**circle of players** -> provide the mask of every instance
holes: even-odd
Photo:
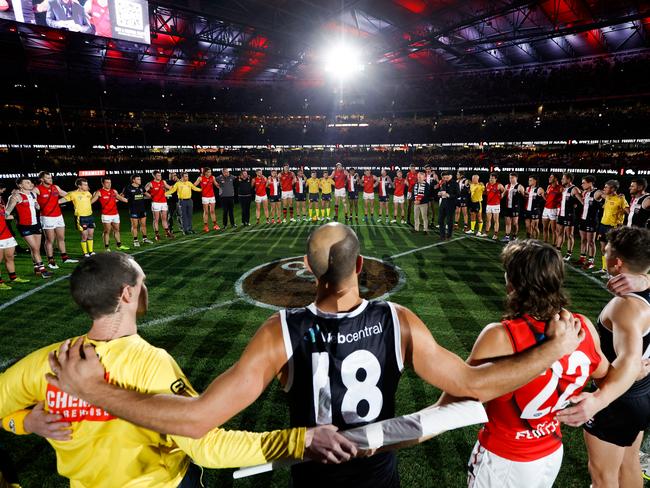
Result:
[[[36,275],[42,278],[52,277],[41,258],[42,244],[50,270],[59,269],[53,253],[55,241],[64,264],[78,262],[68,256],[65,244],[65,226],[60,205],[72,201],[84,258],[94,254],[93,240],[95,227],[92,204],[100,202],[104,249],[109,252],[111,233],[118,250],[129,250],[121,241],[118,201],[128,203],[133,247],[154,243],[147,236],[145,199],[150,199],[153,218],[154,240],[159,242],[161,226],[169,239],[174,239],[173,224],[177,218],[184,235],[192,234],[193,192],[200,192],[203,209],[203,231],[220,230],[216,217],[216,191],[220,191],[225,227],[229,221],[236,228],[233,215],[234,183],[237,182],[244,226],[250,225],[250,206],[254,195],[256,206],[256,223],[265,222],[269,224],[303,221],[331,221],[332,200],[334,204],[334,219],[339,221],[339,209],[343,209],[345,223],[359,223],[359,198],[362,202],[363,222],[375,222],[375,194],[379,193],[377,222],[409,224],[414,220],[414,233],[437,227],[443,240],[451,237],[454,229],[460,229],[461,216],[464,234],[484,237],[507,242],[519,235],[520,220],[524,219],[527,238],[541,238],[563,252],[566,245],[564,261],[572,262],[575,243],[575,229],[580,230],[579,258],[573,263],[609,279],[604,258],[599,270],[594,263],[598,241],[603,255],[607,231],[621,225],[650,227],[650,196],[645,178],[633,179],[630,186],[631,203],[627,202],[616,179],[607,181],[602,189],[596,188],[596,178],[591,175],[582,176],[579,186],[570,173],[550,174],[547,185],[536,175],[529,175],[527,185],[519,183],[517,173],[510,173],[506,185],[498,181],[499,174],[490,173],[488,183],[481,182],[478,173],[467,179],[464,172],[443,172],[440,176],[427,165],[421,172],[412,164],[405,175],[399,168],[391,179],[386,168],[377,177],[368,169],[361,175],[353,168],[345,169],[339,162],[333,172],[299,169],[295,174],[286,164],[281,171],[272,170],[267,178],[259,168],[252,177],[244,170],[236,178],[226,169],[216,178],[208,167],[201,170],[201,175],[192,184],[187,173],[171,173],[169,182],[164,180],[160,171],[153,171],[151,180],[143,186],[141,177],[135,174],[121,193],[111,187],[111,177],[102,177],[100,188],[91,194],[86,178],[77,178],[75,191],[66,192],[54,183],[50,172],[40,172],[37,186],[28,177],[19,178],[5,206],[1,196],[6,189],[0,185],[0,262],[4,261],[9,278],[9,284],[0,277],[0,290],[12,290],[10,284],[29,282],[15,273],[14,258],[17,241],[9,222],[15,209],[18,231],[29,247]],[[499,240],[500,214],[505,218],[504,236]],[[435,221],[436,206],[438,213],[438,226]]]

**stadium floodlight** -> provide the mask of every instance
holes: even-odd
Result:
[[[326,72],[339,79],[346,79],[350,77],[354,74],[363,71],[365,67],[362,61],[360,52],[354,45],[338,44],[333,46],[325,53],[324,58],[325,63],[324,68]]]

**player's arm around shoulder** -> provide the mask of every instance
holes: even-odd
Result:
[[[167,365],[161,364],[152,381],[157,383],[145,383],[146,389],[136,391],[120,388],[104,382],[104,369],[91,345],[78,342],[71,346],[64,343],[56,357],[50,354],[50,362],[57,377],[49,376],[48,381],[63,390],[104,409],[116,416],[158,432],[198,438],[226,421],[252,403],[281,370],[287,361],[279,316],[275,314],[265,322],[251,340],[238,361],[215,380],[201,396],[195,397],[153,393],[168,393],[172,383],[178,378],[167,377],[161,373],[177,367],[170,356]]]
[[[610,320],[613,334],[614,349],[617,356],[616,360],[610,364],[605,360],[606,368],[601,364],[592,376],[598,379],[598,388],[594,393],[584,392],[572,399],[573,406],[558,413],[558,419],[567,425],[580,426],[628,390],[637,379],[642,369],[642,335],[641,326],[650,322],[650,314],[640,300],[630,297],[617,297],[610,302],[600,316]]]
[[[448,393],[457,397],[466,397],[485,402],[521,387],[548,368],[553,362],[566,354],[574,351],[584,336],[581,326],[565,311],[546,328],[547,341],[526,351],[496,360],[483,360],[481,365],[470,366],[459,357],[436,343],[427,327],[413,312],[403,307],[398,307],[398,313],[400,318],[402,345],[405,362],[412,365],[416,373],[424,380]],[[496,340],[501,333],[497,327],[488,327],[484,333],[487,339]],[[494,358],[496,354],[492,353],[489,357]]]

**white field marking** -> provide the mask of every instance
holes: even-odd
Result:
[[[214,234],[198,236],[193,238],[173,242],[153,247],[149,247],[130,254],[134,256],[165,248],[211,238],[218,238],[230,236],[237,236],[250,233],[265,232],[270,232],[286,228],[282,225],[274,226],[268,223],[269,227],[261,229],[253,229],[236,232],[227,232],[219,234]],[[67,274],[48,281],[48,282],[21,294],[4,303],[0,304],[0,311],[5,309],[58,282],[69,277],[71,274]],[[397,230],[405,227],[401,226],[382,225],[385,228],[393,228]],[[310,229],[317,225],[302,226],[294,225],[299,229]],[[380,226],[380,224],[357,224],[357,226],[363,226],[367,227]]]
[[[597,284],[603,289],[609,293],[613,294],[602,281],[595,277],[587,273],[583,270],[570,265],[566,265],[567,268],[583,276]],[[499,244],[501,242],[488,239],[481,239],[481,242],[490,242],[494,244]]]
[[[441,241],[433,244],[428,245],[413,249],[400,253],[390,256],[391,259],[395,259],[401,257],[424,250],[435,247],[451,243],[452,242],[464,239],[466,239],[466,235],[449,240],[445,241]]]
[[[200,240],[211,238],[219,238],[229,236],[236,236],[250,233],[261,232],[270,232],[283,227],[275,227],[277,228],[254,229],[237,232],[230,232],[219,234],[215,234],[199,236],[185,240],[181,240],[153,247],[148,247],[130,254],[134,256],[169,247],[193,242]],[[4,303],[0,304],[0,311],[5,309],[62,280],[69,278],[70,274],[67,274],[48,281],[46,283],[21,294]]]
[[[582,270],[583,269],[576,268],[570,265],[565,266],[577,273],[578,273],[597,284],[602,288],[612,294],[612,292],[607,288],[606,284],[594,276],[591,275]]]
[[[190,308],[180,314],[163,317],[142,323],[137,326],[139,330],[149,327],[163,324],[187,317],[203,313],[239,302],[242,299],[236,298],[236,299],[220,302],[207,306]]]
[[[243,290],[243,283],[252,273],[266,266],[281,262],[293,260],[299,260],[302,262],[304,255],[297,255],[299,256],[288,257],[276,259],[269,262],[258,265],[242,274],[236,282],[234,286],[236,295],[244,301],[252,305],[262,308],[278,311],[283,308],[255,300]],[[398,274],[398,282],[393,289],[376,298],[378,300],[384,300],[401,289],[404,285],[406,281],[405,274],[401,268],[391,263],[388,263],[380,259],[372,257],[364,256],[364,260],[372,260],[380,262],[385,265],[393,268]]]

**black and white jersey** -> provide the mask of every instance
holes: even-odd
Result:
[[[630,212],[627,218],[627,225],[630,227],[650,228],[650,209],[643,209],[643,203],[648,199],[650,199],[650,194],[645,194],[641,196],[633,198],[630,204]]]
[[[605,327],[599,315],[597,324],[597,328],[600,336],[602,352],[611,363],[615,360],[617,356],[614,348],[612,331]],[[650,374],[644,378],[634,383],[632,386],[624,395],[629,394],[635,395],[650,392]],[[647,329],[643,331],[642,342],[642,359],[650,359],[650,324]],[[633,292],[628,295],[639,299],[645,302],[648,307],[650,307],[650,288],[642,292]]]
[[[505,187],[504,195],[502,201],[504,208],[511,209],[520,209],[520,195],[519,191],[520,185],[519,183],[512,184],[508,183]]]
[[[600,210],[602,205],[594,199],[597,189],[593,189],[593,190],[585,192],[583,195],[583,203],[581,216],[581,220],[589,222],[597,223]]]
[[[528,186],[525,191],[525,210],[528,212],[535,212],[540,211],[543,206],[543,198],[538,195],[539,186]]]
[[[564,217],[573,217],[575,210],[576,205],[579,201],[572,195],[573,189],[577,187],[574,185],[569,185],[563,189],[561,203],[560,207],[559,216]]]
[[[288,375],[285,387],[289,397],[290,421],[292,426],[310,426],[332,424],[343,430],[395,417],[395,394],[403,367],[399,321],[394,305],[388,301],[364,301],[352,312],[335,314],[322,312],[313,304],[303,308],[282,310],[280,314],[288,365]],[[294,486],[330,486],[385,487],[398,486],[395,453],[384,453],[367,459],[359,459],[340,465],[324,465],[310,463],[293,466],[292,473]]]

